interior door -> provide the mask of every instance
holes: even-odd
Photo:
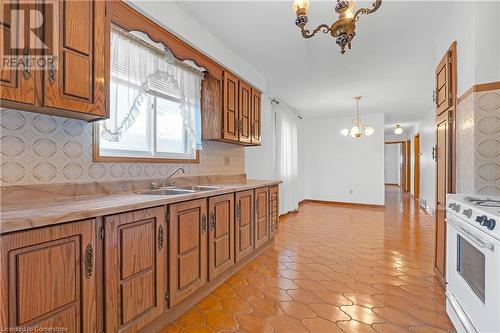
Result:
[[[96,332],[96,289],[95,256],[96,242],[95,219],[82,221],[9,234],[1,236],[0,249],[0,287],[2,291],[0,295],[0,327],[15,329],[20,332],[29,332],[28,327],[39,327],[41,331],[53,331],[54,327],[59,327],[68,332]]]
[[[235,226],[235,261],[238,262],[250,254],[254,251],[254,190],[249,190],[247,191],[237,192],[235,195],[235,213],[236,217]]]
[[[251,120],[252,118],[251,134],[252,132],[251,143],[254,144],[261,144],[261,93],[253,88],[252,90],[252,115]]]
[[[105,2],[97,0],[82,1],[66,0],[53,2],[46,14],[46,36],[53,36],[58,38],[47,38],[47,44],[49,51],[49,56],[54,62],[45,73],[44,85],[45,89],[44,100],[45,106],[104,116],[106,112],[104,105],[104,40]]]
[[[256,249],[262,246],[269,238],[269,205],[268,207],[269,199],[269,192],[267,187],[262,188],[255,189],[255,247]]]
[[[451,51],[447,51],[439,63],[436,69],[435,76],[435,84],[436,82],[435,92],[436,114],[439,115],[450,107],[452,106],[451,77]]]
[[[414,136],[414,151],[413,149],[414,157],[414,194],[413,192],[414,198],[418,200],[420,197],[420,134],[418,134]]]
[[[238,112],[239,104],[239,98],[238,78],[228,72],[224,72],[223,77],[223,139],[233,141],[238,141],[239,137],[239,133],[238,129],[239,124],[238,122],[239,110]]]
[[[213,279],[221,274],[234,264],[234,194],[228,194],[209,198],[209,273],[209,280]]]
[[[250,86],[243,81],[239,81],[239,115],[238,119],[239,123],[239,141],[245,143],[250,143],[252,136],[251,126],[252,100],[252,90]]]
[[[159,207],[140,210],[105,217],[105,271],[106,285],[105,289],[106,309],[106,332],[134,332],[143,327],[157,317],[163,313],[165,301],[165,285],[166,255],[165,242],[166,236],[165,207]]]
[[[207,282],[207,229],[208,225],[207,216],[207,199],[200,199],[191,201],[173,204],[169,206],[170,244],[170,307],[176,305],[201,287]]]

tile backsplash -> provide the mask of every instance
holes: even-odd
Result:
[[[0,186],[19,185],[65,183],[158,178],[165,177],[177,167],[182,165],[186,170],[186,175],[228,175],[245,173],[244,147],[235,145],[209,141],[204,141],[199,164],[117,163],[96,163],[92,161],[92,125],[83,121],[63,118],[8,109],[0,109]]]
[[[457,114],[457,191],[463,193],[495,195],[500,195],[500,89],[481,92],[476,92],[470,95],[458,105]]]

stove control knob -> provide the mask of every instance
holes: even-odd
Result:
[[[463,211],[463,215],[468,218],[471,218],[472,214],[472,209],[466,209]]]
[[[454,207],[455,204],[453,203],[449,203],[448,206],[448,208],[450,208]]]
[[[455,204],[455,205],[452,209],[456,212],[458,213],[460,210],[460,205],[459,204]]]
[[[481,224],[482,225],[485,221],[489,220],[486,218],[488,217],[484,215],[482,216],[477,216],[476,218],[476,222]]]
[[[488,230],[494,230],[496,226],[496,221],[493,219],[487,219],[481,223],[482,226],[487,227]]]

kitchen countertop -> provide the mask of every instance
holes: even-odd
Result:
[[[3,204],[0,208],[0,234],[56,224],[102,216],[185,201],[262,187],[279,184],[281,181],[271,180],[247,180],[242,183],[209,184],[215,186],[220,186],[221,189],[176,195],[156,195],[142,194],[130,192],[126,193],[106,194],[79,196],[48,201],[31,201]]]

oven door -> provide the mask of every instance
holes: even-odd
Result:
[[[500,267],[500,244],[492,238],[449,213],[447,213],[447,231],[447,292],[451,292],[467,317],[478,332],[500,332]]]

